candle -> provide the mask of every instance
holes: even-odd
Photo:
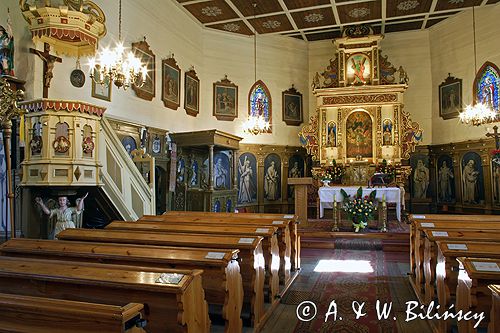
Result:
[[[336,202],[336,192],[334,195],[334,202]]]
[[[382,201],[385,202],[386,201],[385,192],[382,196]]]

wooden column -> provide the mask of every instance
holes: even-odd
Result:
[[[212,191],[214,190],[214,160],[214,145],[209,145],[209,190]]]
[[[304,178],[288,178],[288,185],[294,185],[295,197],[295,213],[298,217],[298,220],[305,225],[307,225],[307,186],[312,184],[312,177],[306,177]]]

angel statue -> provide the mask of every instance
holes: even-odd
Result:
[[[316,72],[312,82],[311,86],[313,90],[315,89],[320,88],[320,77],[318,72]]]
[[[49,235],[48,239],[54,239],[57,234],[62,231],[69,228],[81,228],[82,225],[81,212],[83,209],[84,199],[88,196],[88,192],[82,197],[76,200],[76,204],[77,203],[76,207],[68,207],[69,201],[67,196],[59,196],[58,199],[59,208],[50,209],[45,205],[43,201],[40,197],[36,197],[35,201],[41,208],[44,213],[49,216],[49,219],[55,219],[55,226],[52,231]]]

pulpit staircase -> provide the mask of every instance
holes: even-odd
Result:
[[[102,164],[100,178],[103,185],[100,190],[112,203],[123,220],[136,220],[142,216],[148,214],[155,214],[155,202],[154,177],[150,177],[152,182],[148,183],[145,179],[132,160],[123,146],[106,117],[103,117],[101,121],[101,133],[98,151],[99,155],[99,159]]]

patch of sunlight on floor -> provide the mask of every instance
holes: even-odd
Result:
[[[370,273],[374,272],[373,268],[370,261],[364,260],[320,260],[313,271],[318,272],[328,272],[365,273]]]

